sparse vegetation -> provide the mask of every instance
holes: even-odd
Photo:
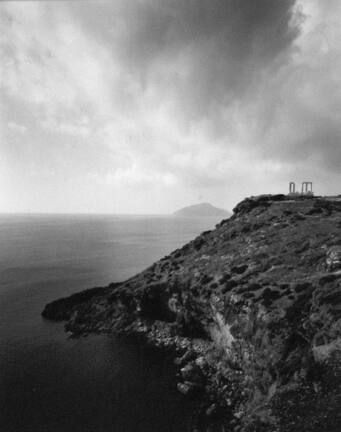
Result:
[[[237,432],[297,432],[304,430],[311,432],[338,432],[340,424],[341,388],[341,248],[340,231],[341,202],[311,197],[288,201],[284,195],[267,196],[245,199],[235,208],[233,216],[217,225],[216,230],[203,234],[143,272],[123,283],[93,293],[58,301],[46,307],[44,316],[68,319],[67,328],[76,335],[94,331],[117,331],[141,336],[143,340],[156,346],[172,349],[179,367],[178,388],[185,395],[196,398],[201,408],[197,427],[203,431],[209,425]]]

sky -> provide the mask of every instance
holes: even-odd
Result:
[[[167,0],[59,1],[1,1],[0,9],[0,212],[97,213],[166,213],[203,201],[230,210],[246,196],[268,193],[287,193],[289,181],[313,181],[316,194],[341,194],[341,2],[337,0]]]

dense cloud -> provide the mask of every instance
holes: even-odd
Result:
[[[107,25],[101,26],[95,21],[100,18],[85,8],[81,14],[84,23],[92,28],[99,37],[118,54],[126,69],[141,85],[141,93],[155,94],[156,103],[167,103],[173,118],[185,127],[205,128],[208,143],[250,149],[257,147],[259,157],[291,162],[317,156],[318,162],[338,171],[341,162],[339,117],[335,118],[335,110],[326,100],[326,93],[338,94],[340,86],[337,74],[340,70],[340,48],[328,42],[331,33],[336,32],[331,18],[340,14],[340,8],[335,1],[325,6],[313,1],[296,2],[292,0],[234,0],[224,1],[212,0],[194,1],[166,0],[164,1],[118,2],[114,6],[101,2],[102,16],[106,16]],[[325,21],[316,23],[310,28],[309,20],[323,17]],[[340,98],[332,103],[340,109]],[[319,15],[311,17],[311,12]],[[316,45],[310,46],[311,41]]]
[[[299,32],[298,16],[293,16],[294,0],[288,0],[223,0],[182,1],[178,0],[127,2],[115,4],[101,3],[102,14],[91,13],[87,5],[82,8],[81,14],[86,27],[92,24],[93,31],[102,37],[104,42],[115,51],[129,72],[134,74],[145,87],[152,86],[162,87],[166,98],[172,91],[176,97],[176,108],[182,110],[181,114],[193,118],[220,115],[215,110],[240,100],[244,102],[252,96],[263,74],[272,73],[286,63],[292,51],[292,45]],[[106,15],[107,26],[100,26],[98,22]],[[78,4],[75,13],[79,14]]]

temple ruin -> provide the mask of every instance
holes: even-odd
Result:
[[[301,191],[296,191],[296,186],[295,182],[291,182],[293,181],[289,182],[289,195],[292,196],[297,196],[306,195],[310,196],[314,195],[313,190],[313,183],[311,182],[303,181],[301,185]]]

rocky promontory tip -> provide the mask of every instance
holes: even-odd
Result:
[[[229,217],[231,214],[224,209],[218,208],[208,203],[201,203],[199,204],[193,205],[185,207],[175,212],[174,216],[186,217],[191,218],[199,218],[214,217],[219,218],[217,217],[223,218]]]
[[[64,321],[70,319],[75,309],[79,308],[81,304],[87,303],[88,301],[92,300],[96,297],[104,295],[108,288],[98,287],[94,288],[91,288],[64,298],[59,299],[47,304],[42,312],[42,316],[47,319],[58,321]]]
[[[76,336],[93,332],[117,332],[138,336],[145,342],[171,350],[179,369],[177,388],[185,397],[194,397],[200,407],[196,428],[203,431],[208,429],[247,432],[340,432],[341,417],[341,198],[275,195],[263,195],[246,199],[235,207],[232,217],[222,220],[213,231],[207,231],[127,281],[94,291],[76,295],[53,303],[45,309],[45,316],[54,319],[67,319],[66,328]]]

